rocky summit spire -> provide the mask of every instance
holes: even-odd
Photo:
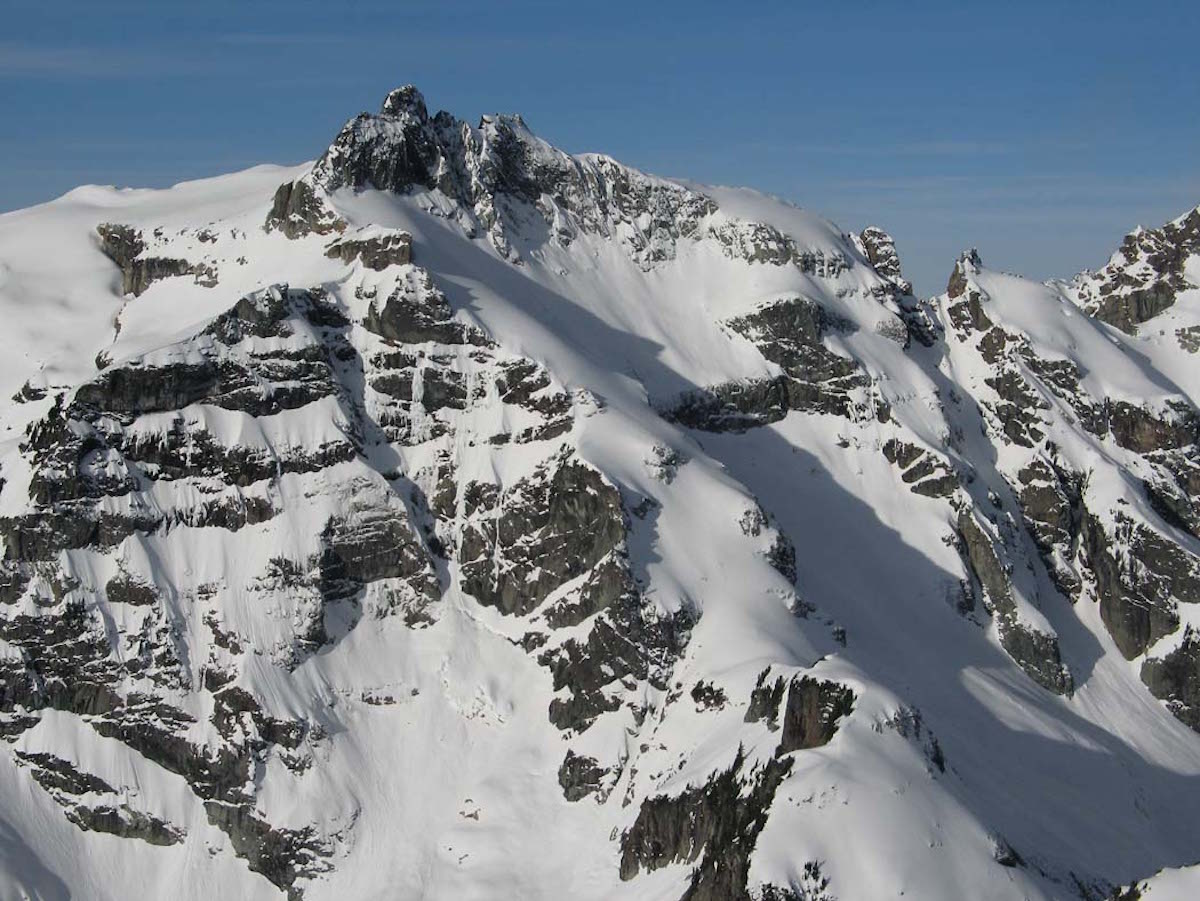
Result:
[[[901,265],[894,239],[889,233],[877,226],[868,226],[857,237],[868,260],[877,273],[893,282],[904,294],[912,294],[912,285],[903,276]]]
[[[982,267],[982,261],[977,249],[971,248],[961,254],[952,272],[947,285],[947,294],[952,298],[960,296],[965,290],[968,275],[977,273]]]
[[[483,116],[478,129],[442,110],[430,118],[423,95],[411,84],[390,91],[377,114],[363,112],[348,121],[309,173],[278,189],[264,228],[283,231],[290,238],[345,229],[328,196],[341,188],[368,189],[404,194],[417,189],[435,190],[458,207],[456,216],[478,233],[485,233],[498,252],[508,260],[519,260],[519,253],[507,238],[508,229],[526,227],[524,217],[531,211],[554,229],[554,238],[565,245],[580,233],[608,236],[618,232],[630,235],[631,248],[644,267],[673,256],[677,238],[698,233],[698,221],[714,213],[717,205],[708,197],[684,187],[646,176],[606,158],[577,159],[537,138],[519,115]],[[622,187],[610,193],[610,184]]]
[[[1139,227],[1126,235],[1119,249],[1100,271],[1080,273],[1068,286],[1076,303],[1088,313],[1128,334],[1137,334],[1140,324],[1158,315],[1174,305],[1179,294],[1190,289],[1196,282],[1186,271],[1187,261],[1200,252],[1200,206],[1158,228]]]
[[[413,84],[407,84],[390,91],[382,104],[381,114],[387,116],[398,116],[409,115],[421,121],[427,121],[428,113],[424,98],[420,91]]]

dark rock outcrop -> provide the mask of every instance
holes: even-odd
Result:
[[[979,272],[982,266],[982,262],[977,250],[973,248],[961,255],[952,272],[947,285],[947,294],[952,299],[960,298],[968,290],[968,277]]]
[[[281,230],[288,239],[296,239],[309,234],[325,235],[346,230],[346,225],[317,194],[310,183],[302,179],[280,185],[275,194],[264,226],[266,231]]]
[[[685,608],[672,615],[662,614],[632,590],[597,617],[585,639],[573,638],[541,652],[537,660],[551,671],[555,692],[566,690],[566,695],[552,699],[548,712],[549,720],[561,730],[579,732],[586,730],[603,713],[618,709],[622,702],[617,687],[633,687],[644,681],[662,692],[667,690],[673,665],[685,649],[696,615]]]
[[[754,342],[764,357],[785,371],[782,377],[729,383],[686,393],[661,411],[665,417],[689,427],[712,431],[737,431],[781,420],[790,410],[837,415],[849,418],[871,415],[872,409],[866,390],[872,382],[856,361],[827,349],[821,338],[831,330],[852,330],[852,324],[829,315],[819,303],[807,298],[797,297],[772,303],[751,314],[729,321],[729,327]]]
[[[788,684],[781,677],[768,682],[769,666],[759,674],[744,717],[745,723],[764,722],[772,732],[778,730],[778,714]]]
[[[656,796],[643,801],[633,826],[621,836],[620,876],[624,880],[634,879],[642,869],[649,872],[672,863],[695,863],[691,880],[680,901],[714,901],[747,897],[750,857],[780,783],[791,770],[791,760],[772,759],[759,768],[749,768],[740,748],[730,768],[714,775],[706,784],[688,788],[677,796]]]
[[[66,808],[66,816],[82,830],[107,833],[122,838],[136,838],[153,845],[166,846],[181,843],[185,833],[158,817],[130,808],[126,805],[108,804],[97,806],[77,804]]]
[[[894,284],[901,295],[912,295],[912,284],[903,278],[900,259],[892,236],[878,226],[869,226],[861,232],[858,237],[868,261],[878,274]]]
[[[430,342],[452,345],[468,343],[487,344],[486,340],[475,330],[453,318],[453,313],[444,295],[435,286],[427,273],[420,271],[401,281],[395,290],[379,308],[373,300],[363,325],[370,331],[392,342],[411,344]]]
[[[784,419],[791,406],[788,389],[790,382],[785,376],[772,379],[750,380],[722,384],[684,394],[671,404],[660,408],[665,418],[687,427],[708,431],[727,432],[740,432],[752,427],[766,425]]]
[[[1115,532],[1110,534],[1098,517],[1085,509],[1081,521],[1082,544],[1095,582],[1102,620],[1123,656],[1131,660],[1144,653],[1155,641],[1175,631],[1180,623],[1175,606],[1177,600],[1192,603],[1200,602],[1200,567],[1194,557],[1140,523],[1118,513]]]
[[[1123,401],[1110,403],[1108,420],[1114,440],[1122,447],[1141,454],[1184,447],[1200,443],[1200,418],[1192,408],[1183,404],[1175,404],[1167,415],[1158,415],[1143,407]]]
[[[1143,662],[1140,672],[1141,678],[1154,696],[1166,702],[1167,706],[1178,719],[1200,733],[1200,634],[1190,627],[1186,631],[1178,647],[1160,658],[1148,658]]]
[[[794,751],[822,746],[828,743],[837,731],[839,721],[850,714],[856,697],[850,689],[835,682],[823,681],[806,676],[791,681],[784,711],[781,738],[776,754],[785,754]]]
[[[602,782],[608,773],[607,768],[602,768],[594,758],[578,755],[569,750],[558,772],[558,780],[566,800],[574,802],[582,799],[590,794],[595,794],[601,790]]]
[[[15,751],[13,756],[20,766],[28,769],[35,782],[61,807],[68,820],[84,831],[102,832],[122,838],[136,838],[153,845],[166,846],[181,843],[185,834],[182,830],[151,814],[136,809],[119,799],[115,788],[97,776],[77,769],[71,762],[50,753]]]
[[[1081,306],[1093,316],[1129,334],[1136,334],[1138,326],[1172,306],[1178,294],[1189,287],[1184,265],[1189,257],[1200,252],[1200,207],[1158,229],[1138,229],[1126,236],[1120,248],[1107,265],[1097,273],[1082,273],[1071,285]]]
[[[509,231],[529,222],[529,213],[543,221],[549,240],[566,245],[580,232],[617,237],[644,268],[674,257],[677,241],[700,233],[700,222],[717,208],[710,199],[677,185],[650,179],[603,157],[574,158],[535,139],[519,116],[485,116],[475,128],[443,111],[431,116],[419,91],[410,85],[391,91],[378,114],[363,113],[348,122],[306,178],[279,189],[267,227],[290,227],[297,233],[332,227],[333,214],[315,198],[341,188],[368,188],[399,193],[420,189],[437,190],[460,207],[460,219],[470,235],[482,230],[502,255],[516,262],[520,257],[507,238]]]
[[[384,234],[366,237],[344,237],[334,241],[326,248],[325,256],[350,263],[357,259],[367,268],[381,272],[391,266],[402,265],[412,261],[412,237],[404,232],[390,232]]]
[[[100,249],[120,268],[122,275],[122,294],[141,295],[154,282],[165,278],[189,275],[194,276],[196,284],[212,288],[217,282],[216,272],[209,266],[202,264],[194,264],[182,259],[144,255],[147,248],[140,231],[127,225],[104,223],[96,228],[101,240]]]
[[[1047,406],[1030,386],[1023,376],[1013,368],[1003,366],[996,374],[985,379],[985,383],[997,393],[998,400],[987,405],[990,411],[999,421],[1003,440],[1028,448],[1034,447],[1045,437],[1044,424],[1038,412]]]
[[[764,722],[771,731],[777,730],[782,716],[782,734],[775,752],[778,756],[827,744],[837,732],[839,722],[852,712],[855,698],[852,690],[838,683],[806,676],[796,676],[789,680],[780,677],[768,682],[769,668],[760,673],[744,718],[746,722]]]
[[[326,859],[331,849],[308,827],[298,830],[277,828],[254,814],[253,809],[243,805],[234,805],[209,800],[204,806],[208,821],[227,834],[237,856],[246,860],[250,870],[261,874],[277,887],[284,891],[290,901],[299,901],[303,896],[303,891],[296,883],[299,878],[313,876],[330,869]]]
[[[363,586],[384,579],[402,580],[411,591],[406,615],[411,619],[440,597],[440,586],[429,555],[405,514],[399,509],[370,505],[354,511],[348,517],[329,520],[322,534],[323,551],[318,562],[320,591],[326,602],[354,598]],[[324,628],[318,620],[310,637],[319,645],[325,643]]]
[[[33,778],[45,789],[73,795],[82,795],[90,793],[115,794],[115,789],[102,779],[92,774],[80,771],[69,761],[49,753],[16,751],[14,755],[20,763],[30,768]]]
[[[912,492],[930,497],[949,497],[958,489],[959,479],[946,460],[915,445],[892,437],[883,444],[882,452],[887,459],[901,470],[903,481],[909,485]]]
[[[1055,585],[1068,597],[1076,597],[1082,584],[1070,565],[1079,537],[1081,527],[1083,478],[1042,459],[1035,459],[1018,473],[1019,489],[1017,494],[1024,522]]]
[[[1062,662],[1057,638],[1035,629],[1020,621],[1011,586],[1009,572],[992,541],[968,508],[962,508],[957,521],[958,532],[962,540],[966,559],[973,574],[983,589],[985,597],[996,618],[1001,645],[1026,674],[1044,688],[1057,694],[1072,694],[1074,686],[1070,672]]]
[[[505,493],[503,504],[486,518],[476,518],[464,531],[459,552],[463,575],[463,588],[480,601],[511,614],[523,615],[535,609],[555,588],[588,571],[624,539],[624,523],[619,493],[591,467],[565,456],[540,469],[536,476],[523,480]]]

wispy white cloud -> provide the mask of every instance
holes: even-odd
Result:
[[[286,47],[309,46],[326,46],[336,44],[344,44],[356,39],[355,36],[349,34],[269,32],[237,32],[220,35],[215,39],[219,43],[233,46],[252,47]]]
[[[897,142],[860,140],[853,142],[822,144],[799,144],[791,147],[792,152],[820,154],[831,154],[861,157],[889,157],[894,156],[917,157],[926,156],[947,157],[993,155],[1011,153],[1020,149],[1017,145],[995,141],[968,140],[947,138],[917,141]],[[778,149],[785,149],[787,145],[779,144]]]
[[[103,62],[103,68],[110,68],[116,61],[114,56],[102,57],[94,51],[86,48],[36,47],[3,42],[0,46],[0,74],[88,74],[95,71]]]
[[[124,77],[152,72],[161,75],[177,74],[197,71],[201,68],[197,60],[184,55],[162,52],[91,46],[59,46],[26,44],[0,41],[0,75],[34,77],[88,77],[99,78]]]
[[[1061,205],[1069,201],[1090,205],[1116,198],[1133,198],[1160,195],[1174,195],[1183,190],[1194,189],[1198,179],[1173,176],[1145,176],[1117,181],[1100,172],[1016,172],[1011,173],[947,174],[836,179],[825,181],[820,188],[827,193],[869,194],[873,196],[907,197],[907,202],[940,201],[948,197],[960,203],[974,200],[993,199],[1011,206],[1030,206]]]

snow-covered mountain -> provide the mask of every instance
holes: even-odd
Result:
[[[316,164],[258,169],[155,191],[86,187],[0,222],[0,898],[339,898],[920,899],[1187,898],[1200,886],[1200,486],[1200,208],[1160,229],[1134,231],[1103,270],[1044,286],[987,269],[973,250],[955,264],[944,295],[915,299],[890,236],[876,227],[851,235],[812,213],[754,192],[656,179],[601,155],[569,156],[539,139],[514,115],[463,123],[405,86],[347,124]]]

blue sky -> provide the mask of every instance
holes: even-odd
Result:
[[[1200,2],[815,3],[643,2],[345,2],[208,0],[204,3],[54,0],[0,0],[0,211],[48,200],[81,183],[157,186],[265,162],[291,163],[318,156],[347,117],[377,106],[389,87],[413,81],[431,105],[473,119],[486,112],[520,112],[539,134],[571,152],[602,151],[651,172],[715,183],[746,184],[820,211],[848,229],[878,223],[895,234],[906,270],[924,293],[940,290],[959,250],[977,245],[989,266],[1043,278],[1101,264],[1134,224],[1157,225],[1200,202]]]

